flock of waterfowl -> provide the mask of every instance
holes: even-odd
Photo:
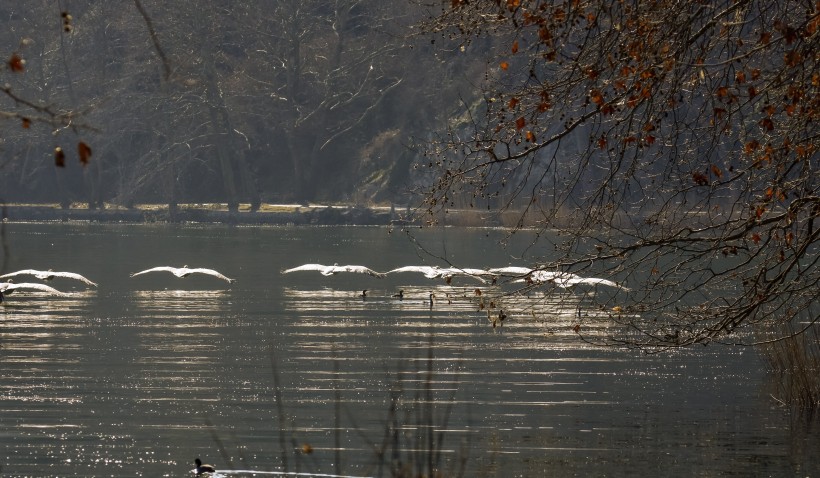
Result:
[[[486,269],[428,266],[403,266],[384,272],[379,272],[364,266],[356,265],[326,265],[311,263],[283,270],[283,274],[301,271],[316,271],[327,277],[341,273],[352,273],[365,274],[382,279],[390,274],[405,273],[419,273],[430,279],[441,278],[449,284],[454,276],[470,277],[483,283],[491,282],[495,284],[499,278],[505,277],[514,282],[525,282],[529,284],[550,284],[562,288],[568,288],[581,284],[596,286],[603,285],[624,290],[628,289],[610,280],[592,277],[582,277],[576,274],[512,266]],[[0,282],[0,302],[4,301],[4,296],[21,289],[34,290],[64,297],[65,293],[45,284],[29,282],[15,283],[11,277],[26,275],[33,276],[39,280],[48,281],[58,277],[81,281],[87,285],[97,287],[96,283],[79,274],[71,272],[57,272],[50,269],[46,271],[27,269],[0,275],[6,282]],[[236,281],[215,270],[206,268],[190,268],[186,265],[180,268],[165,266],[155,267],[131,274],[132,277],[153,272],[169,272],[175,276],[181,278],[194,274],[203,274],[212,276],[231,283]],[[362,297],[367,296],[364,290]],[[401,292],[397,297],[401,299]]]
[[[34,290],[58,296],[66,296],[69,295],[45,284],[29,282],[15,283],[12,278],[21,275],[28,275],[44,281],[49,281],[58,277],[81,281],[87,285],[97,287],[96,283],[79,274],[71,272],[60,272],[51,270],[43,271],[31,269],[25,269],[18,271],[0,275],[0,279],[5,279],[5,282],[0,282],[0,302],[3,302],[5,297],[17,290]],[[130,274],[133,277],[151,272],[169,272],[178,277],[182,278],[196,273],[210,275],[231,283],[236,281],[212,269],[200,268],[190,268],[186,266],[179,268],[161,266]]]
[[[390,274],[411,272],[420,274],[429,279],[442,278],[449,284],[454,276],[470,277],[484,283],[491,282],[495,284],[500,277],[507,277],[513,282],[525,282],[529,284],[552,284],[561,288],[568,288],[582,284],[595,286],[602,285],[627,290],[627,288],[607,279],[591,277],[582,277],[576,274],[512,266],[486,269],[428,266],[404,266],[384,272],[379,272],[364,266],[354,265],[348,265],[340,266],[335,264],[331,266],[319,264],[306,264],[282,271],[283,274],[301,271],[317,271],[325,276],[329,276],[344,272],[361,273],[376,277],[383,278]]]

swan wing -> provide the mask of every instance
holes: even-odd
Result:
[[[38,290],[40,291],[49,293],[53,295],[68,296],[68,294],[62,292],[56,289],[51,287],[44,284],[34,283],[7,283],[3,285],[2,292],[8,292],[20,289]]]
[[[26,270],[22,270],[14,272],[1,275],[0,274],[0,278],[7,278],[16,276],[21,275],[31,275],[35,276],[39,274],[43,274],[45,272],[43,271],[28,269],[24,269]]]
[[[604,285],[617,288],[621,288],[625,290],[630,290],[610,280],[599,278],[579,278],[570,278],[565,281],[571,285],[579,284],[600,285]]]
[[[332,266],[327,266],[320,264],[305,264],[299,266],[282,271],[282,275],[283,274],[300,271],[323,271]]]
[[[369,268],[364,266],[354,265],[348,265],[340,267],[346,272],[358,273],[367,274],[372,276],[381,278],[385,276],[385,274],[373,270]]]
[[[91,285],[96,287],[97,285],[95,282],[91,281],[83,276],[79,274],[71,272],[52,272],[51,274],[56,277],[61,277],[78,280],[83,282],[86,284]]]
[[[469,268],[463,268],[465,269],[461,269],[466,275],[477,276],[484,276],[493,275],[489,271],[481,269]]]
[[[393,269],[387,272],[388,274],[393,273],[411,272],[422,273],[426,273],[433,268],[429,266],[404,266],[397,268]]]
[[[448,267],[450,268],[437,269],[437,274],[428,276],[429,278],[442,277],[446,279],[452,278],[454,276],[467,276],[485,283],[487,282],[480,276],[488,274],[488,272],[483,270],[466,268]]]
[[[189,273],[200,273],[210,275],[221,279],[231,283],[235,281],[235,279],[231,279],[215,270],[211,269],[203,268],[195,268],[186,270]]]
[[[336,274],[340,272],[344,272],[345,270],[344,268],[335,264],[331,266],[326,266],[319,272],[324,276],[330,276]]]
[[[561,277],[563,273],[550,271],[538,270],[534,270],[529,273],[523,275],[527,276],[515,280],[512,282],[523,282],[534,283],[538,284],[546,282],[555,281]],[[565,287],[559,284],[557,284],[561,287]]]
[[[511,266],[506,267],[492,268],[487,271],[492,274],[506,275],[521,276],[529,274],[533,272],[533,269],[527,267]]]
[[[149,269],[134,273],[131,274],[131,278],[132,277],[152,272],[161,272],[159,271],[170,272],[176,274],[179,269],[167,266],[159,266],[155,267]]]

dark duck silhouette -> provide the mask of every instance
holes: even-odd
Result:
[[[196,468],[195,469],[195,475],[199,476],[206,473],[213,473],[217,471],[214,466],[207,464],[203,464],[199,458],[196,458],[195,461]]]

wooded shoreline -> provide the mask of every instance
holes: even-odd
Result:
[[[401,225],[413,223],[411,211],[407,208],[383,207],[312,205],[263,205],[258,211],[251,211],[249,206],[240,207],[238,211],[229,211],[225,204],[204,204],[180,205],[172,212],[167,205],[142,205],[129,208],[115,207],[92,209],[85,207],[72,207],[64,208],[57,204],[3,204],[2,209],[2,217],[3,221],[22,222],[78,221],[106,223],[203,223],[239,225]]]

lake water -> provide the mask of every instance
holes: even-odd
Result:
[[[569,293],[535,294],[507,300],[508,319],[494,329],[477,304],[476,287],[491,297],[494,288],[463,278],[449,285],[407,273],[380,279],[362,275],[281,274],[280,270],[305,263],[363,264],[378,270],[432,262],[404,233],[383,228],[286,227],[248,228],[135,225],[6,224],[4,273],[26,268],[77,271],[100,285],[87,290],[81,283],[57,278],[50,285],[71,293],[67,298],[18,291],[0,307],[0,441],[2,476],[190,476],[195,456],[212,463],[226,476],[262,476],[291,471],[306,476],[393,476],[396,469],[423,474],[435,462],[446,476],[816,476],[820,473],[818,421],[796,418],[773,400],[761,360],[752,348],[706,347],[654,355],[582,344],[572,330],[577,310],[595,316],[585,297]],[[415,232],[420,244],[464,267],[494,267],[525,263],[509,258],[529,242],[524,238],[505,252],[498,248],[499,231],[447,229]],[[205,275],[179,279],[160,273],[131,278],[128,274],[157,265],[213,267],[238,280],[233,285]],[[595,323],[600,327],[616,327],[603,316]],[[431,291],[438,298],[432,308],[427,300]],[[404,289],[403,301],[391,296]]]

